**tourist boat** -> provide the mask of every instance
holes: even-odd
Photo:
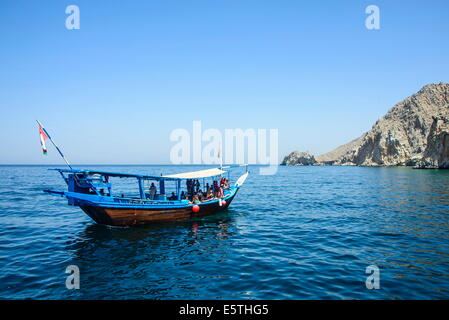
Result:
[[[229,166],[177,174],[155,176],[90,170],[64,169],[49,169],[58,171],[68,186],[68,191],[43,190],[47,193],[67,198],[69,205],[80,207],[84,212],[96,222],[100,224],[115,226],[130,226],[157,222],[183,220],[213,214],[227,209],[249,174],[247,166],[246,172],[238,178],[234,185],[229,184],[221,198],[216,198],[198,203],[192,203],[186,199],[181,199],[183,182],[208,179],[212,186],[213,181],[229,175],[229,169],[238,166]],[[115,177],[132,179],[136,180],[136,196],[126,196],[113,188],[111,180]],[[176,198],[168,197],[165,193],[166,187],[171,182]],[[150,194],[147,187],[150,183],[154,183],[159,192]]]

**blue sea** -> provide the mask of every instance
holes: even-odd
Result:
[[[204,218],[181,222],[122,228],[97,225],[77,207],[68,206],[65,199],[45,194],[42,189],[65,190],[65,184],[57,172],[50,171],[44,166],[0,166],[0,299],[312,299],[449,299],[449,170],[415,170],[406,168],[333,167],[280,167],[275,176],[261,176],[257,167],[250,167],[250,176],[227,212]],[[89,166],[97,170],[155,174],[199,170],[199,166]],[[66,268],[74,264],[80,269],[80,290],[66,289]],[[367,267],[375,265],[379,270],[379,289],[368,289],[365,282],[372,273],[366,273]],[[130,193],[133,186],[123,179],[116,184]],[[230,179],[235,180],[239,174],[232,174]]]

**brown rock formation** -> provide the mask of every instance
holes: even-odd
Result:
[[[449,83],[427,84],[421,90],[397,104],[383,117],[374,124],[371,130],[347,144],[339,147],[332,151],[317,157],[317,161],[325,164],[374,166],[385,165],[418,165],[422,167],[436,167],[445,168],[449,167],[448,163],[449,143],[448,129],[449,109]]]
[[[283,159],[281,165],[313,165],[317,162],[316,161],[313,155],[307,152],[305,152],[293,151]]]

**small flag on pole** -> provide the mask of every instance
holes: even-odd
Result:
[[[47,150],[45,142],[46,139],[49,139],[50,141],[56,149],[67,165],[71,170],[72,168],[71,166],[59,148],[54,142],[46,130],[41,123],[37,120],[36,120],[38,124],[39,128],[39,132],[41,144],[43,150],[43,154],[45,155],[47,154]]]
[[[38,127],[39,125],[39,130],[40,140],[44,156],[45,155],[47,155],[47,150],[46,146],[45,141],[48,137],[48,136],[43,128],[39,122]]]
[[[223,164],[222,156],[221,151],[221,140],[218,146],[218,150],[217,155],[219,159],[220,164],[220,168],[222,168]]]

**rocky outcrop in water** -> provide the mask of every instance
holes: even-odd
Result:
[[[317,162],[322,164],[345,165],[378,166],[394,166],[403,165],[436,168],[449,168],[449,132],[448,128],[449,110],[449,83],[444,83],[426,85],[415,94],[407,98],[390,109],[387,114],[376,122],[371,129],[360,137],[352,141],[316,158]]]
[[[313,155],[307,152],[305,152],[293,151],[283,159],[281,165],[291,165],[289,166],[298,165],[313,165],[317,162],[316,161]]]

